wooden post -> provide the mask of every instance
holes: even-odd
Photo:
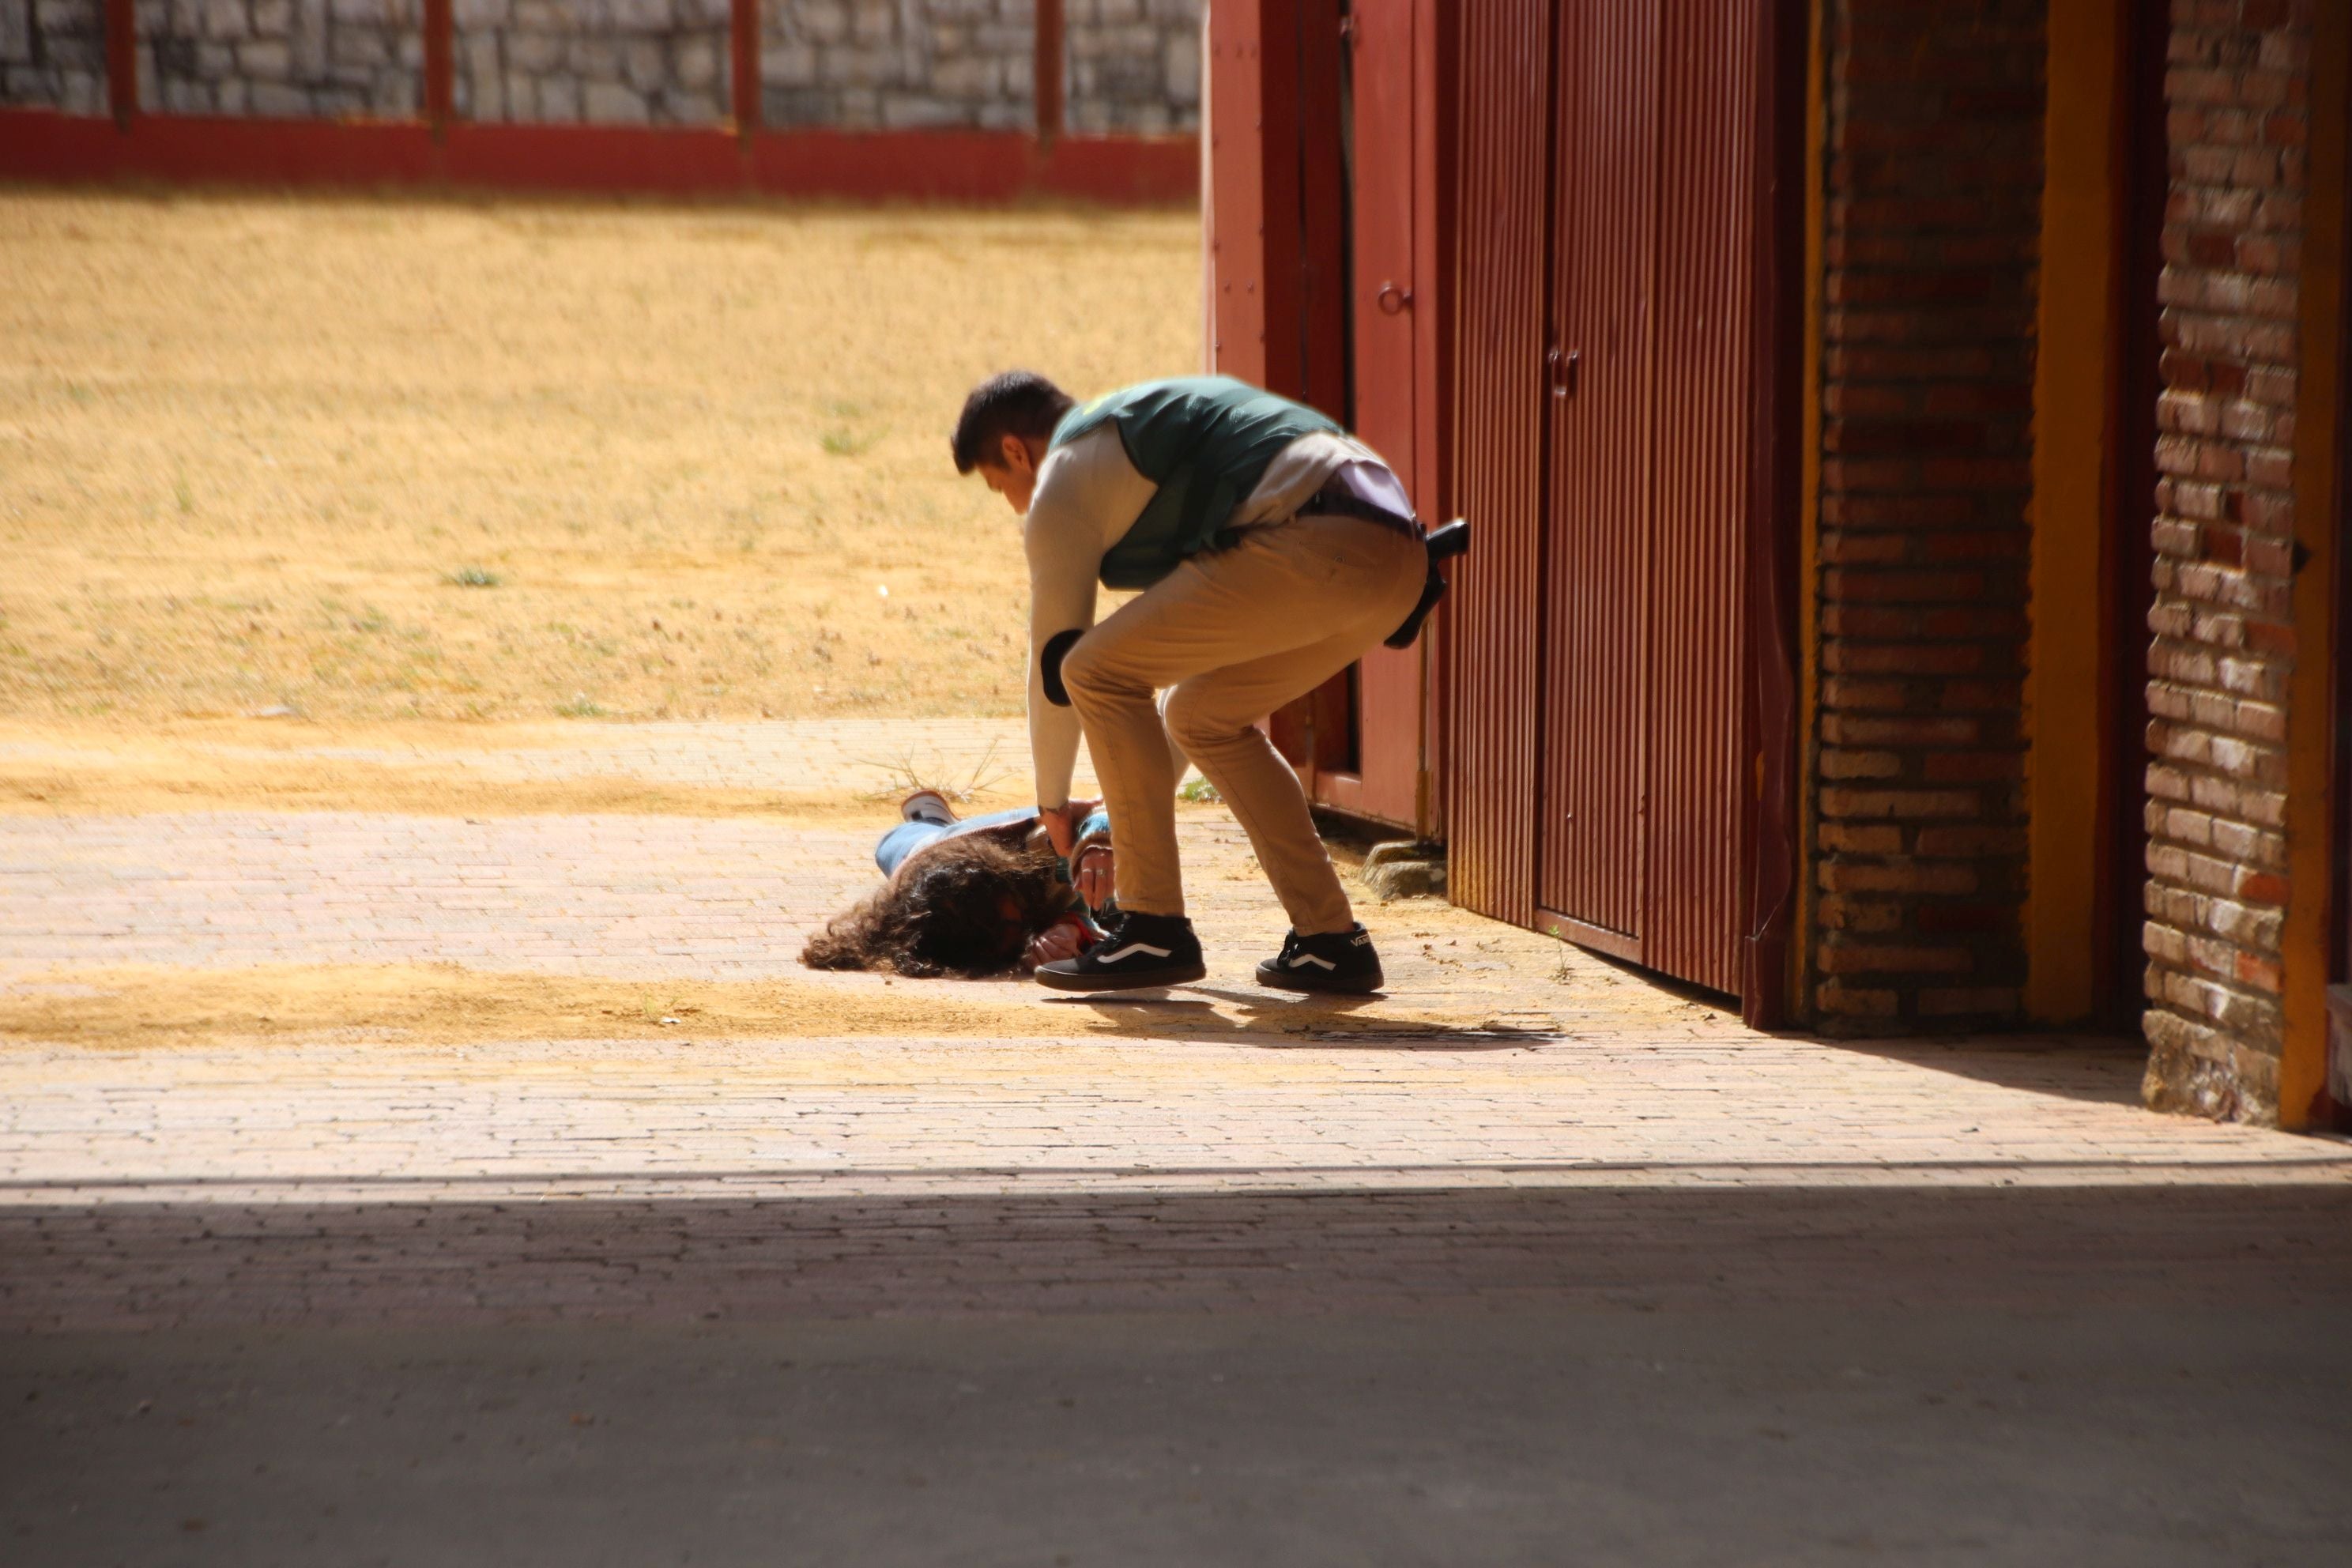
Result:
[[[731,67],[730,113],[738,135],[748,138],[761,123],[761,24],[758,0],[731,0],[730,63]]]
[[[1062,0],[1034,0],[1035,49],[1033,74],[1036,137],[1041,149],[1050,149],[1062,132],[1064,114],[1063,79],[1066,37]]]
[[[424,113],[436,141],[443,135],[453,114],[454,28],[451,0],[424,0]]]
[[[137,47],[134,0],[106,0],[105,17],[109,104],[118,129],[127,131],[138,110]]]

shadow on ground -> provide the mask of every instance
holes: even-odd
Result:
[[[1558,1039],[1556,1029],[1490,1022],[1468,1026],[1415,1019],[1361,1016],[1385,997],[1292,998],[1206,986],[1187,986],[1185,994],[1152,992],[1049,999],[1043,1004],[1049,1011],[1089,1018],[1101,1030],[1125,1037],[1193,1041],[1219,1039],[1246,1040],[1275,1048],[1342,1042],[1385,1048],[1458,1051],[1511,1048]]]
[[[990,1192],[986,1189],[1076,1184],[1038,1169],[857,1173],[867,1183],[906,1177],[934,1189],[904,1194],[532,1200],[504,1195],[476,1201],[402,1202],[397,1180],[371,1203],[254,1202],[242,1177],[227,1200],[0,1208],[0,1329],[300,1322],[734,1320],[780,1317],[1176,1310],[1308,1313],[1456,1302],[1654,1306],[1746,1302],[2075,1308],[2095,1303],[2352,1300],[2352,1184],[2091,1184],[2130,1173],[2119,1161],[2042,1165],[2031,1186],[1889,1186],[1903,1166],[1877,1160],[1857,1165],[1708,1165],[1706,1185],[1624,1185],[1629,1177],[1673,1178],[1670,1167],[1521,1163],[1483,1171],[1495,1185],[1437,1184],[1459,1164],[1392,1172],[1393,1189],[1365,1189],[1360,1168],[1138,1172],[1138,1182],[1218,1190]],[[774,1173],[703,1170],[701,1183],[775,1181]],[[1952,1180],[1954,1166],[1922,1164],[1917,1180]]]
[[[2137,1107],[2144,1104],[2139,1088],[2148,1052],[2144,1042],[2126,1036],[2023,1036],[1973,1037],[1945,1042],[1932,1039],[1876,1040],[1792,1036],[1831,1049],[1852,1052],[1941,1072],[2007,1089],[2096,1103]]]
[[[16,1208],[0,1231],[8,1315],[75,1326],[0,1339],[0,1532],[11,1564],[420,1562],[445,1564],[710,1563],[1183,1564],[1814,1563],[2336,1563],[2352,1521],[2341,1398],[2352,1364],[2339,1314],[2352,1279],[2352,1191],[2210,1186],[2148,1188],[1429,1191],[700,1202]]]

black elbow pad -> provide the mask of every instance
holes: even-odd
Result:
[[[1062,665],[1068,653],[1084,634],[1081,629],[1070,629],[1056,634],[1046,641],[1039,655],[1041,683],[1047,700],[1055,706],[1070,707],[1070,700],[1062,677]]]

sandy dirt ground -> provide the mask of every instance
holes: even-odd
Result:
[[[958,212],[68,194],[0,191],[0,718],[163,720],[278,712],[320,721],[1017,712],[1023,580],[1013,516],[947,460],[947,436],[964,391],[991,370],[1028,364],[1083,392],[1200,365],[1198,225],[1189,213]]]

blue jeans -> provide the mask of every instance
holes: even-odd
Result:
[[[999,826],[1035,821],[1038,814],[1034,807],[1017,807],[950,824],[920,820],[906,820],[888,830],[880,840],[874,855],[878,868],[886,877],[894,875],[900,864],[918,850],[940,839]]]

